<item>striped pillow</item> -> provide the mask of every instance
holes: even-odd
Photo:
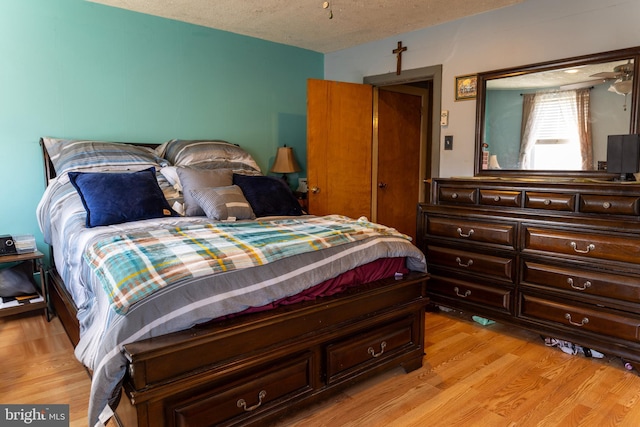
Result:
[[[183,193],[184,203],[184,212],[186,216],[202,216],[206,214],[200,206],[198,201],[192,196],[191,191],[197,189],[213,187],[223,187],[232,185],[232,171],[229,169],[205,169],[186,167],[177,167],[176,170],[179,178]]]
[[[156,154],[161,157],[166,158],[173,166],[195,166],[208,169],[221,168],[233,169],[237,171],[241,171],[245,170],[251,173],[259,173],[260,169],[252,156],[239,146],[225,141],[217,140],[186,140],[174,139],[158,146],[156,149]]]
[[[208,218],[215,220],[226,220],[232,217],[239,219],[254,219],[255,216],[251,207],[239,187],[235,185],[221,187],[210,187],[191,190],[191,194],[203,210]]]
[[[42,139],[58,176],[71,171],[83,172],[136,171],[154,167],[158,170],[164,165],[168,165],[166,161],[158,156],[152,148],[124,143],[84,140],[76,140],[52,138],[47,137]]]

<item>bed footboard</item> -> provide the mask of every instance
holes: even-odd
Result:
[[[310,404],[337,392],[347,386],[386,370],[402,365],[407,372],[421,367],[424,353],[424,308],[428,301],[425,295],[426,274],[412,273],[399,280],[385,279],[340,295],[281,308],[271,312],[253,314],[127,345],[124,350],[130,362],[122,398],[116,414],[117,422],[124,427],[146,426],[263,425],[291,412],[295,408]]]

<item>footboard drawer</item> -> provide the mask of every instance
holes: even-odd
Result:
[[[326,346],[327,374],[327,381],[331,383],[339,380],[355,370],[364,369],[378,359],[391,358],[401,350],[414,346],[417,348],[420,344],[416,341],[420,338],[415,335],[414,317],[409,317],[378,328],[368,330],[360,334]]]
[[[253,415],[276,404],[281,404],[288,399],[312,391],[310,373],[312,356],[309,352],[291,360],[276,364],[265,370],[258,370],[252,375],[245,377],[241,380],[223,387],[207,390],[177,402],[168,408],[167,420],[174,420],[166,424],[179,427],[213,425],[217,425],[236,419],[240,420],[246,415]]]

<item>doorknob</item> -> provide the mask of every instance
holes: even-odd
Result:
[[[382,182],[379,182],[378,185],[379,188],[383,189],[387,187],[387,184]]]
[[[316,194],[320,192],[320,188],[314,186],[314,187],[311,188],[311,192],[315,194]]]

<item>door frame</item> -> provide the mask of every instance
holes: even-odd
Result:
[[[423,195],[425,201],[429,201],[430,189],[429,183],[431,178],[440,176],[440,143],[441,131],[440,120],[442,85],[442,64],[402,71],[401,76],[394,73],[389,73],[364,77],[363,83],[371,85],[375,87],[399,85],[424,81],[430,81],[432,85],[432,93],[430,98],[432,103],[430,110],[431,114],[431,118],[428,118],[431,123],[431,137],[428,141],[428,145],[427,149],[430,154],[430,168],[426,168],[429,172],[429,176],[423,176],[424,191]]]

